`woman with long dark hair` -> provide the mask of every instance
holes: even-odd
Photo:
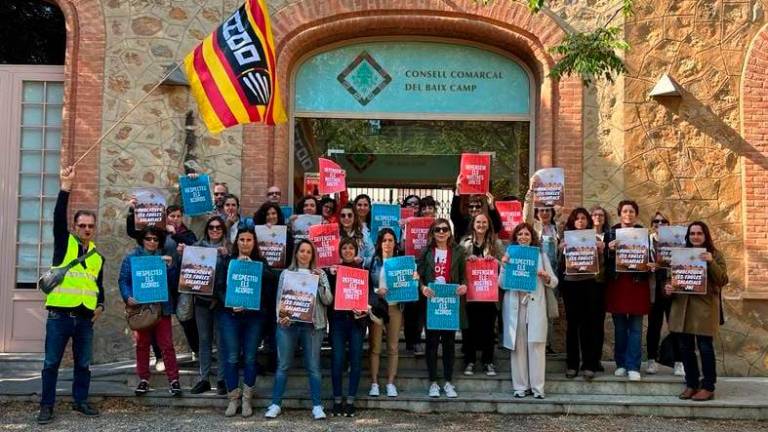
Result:
[[[684,365],[686,387],[678,398],[699,401],[710,400],[714,398],[716,378],[716,361],[713,340],[723,322],[722,299],[721,301],[722,289],[729,281],[725,256],[715,247],[709,228],[704,222],[696,221],[689,224],[686,236],[686,247],[705,248],[699,258],[707,262],[707,292],[703,295],[673,294],[671,283],[666,285],[665,293],[672,296],[672,302],[669,323],[670,331],[675,333],[680,349]],[[701,362],[701,376],[699,366],[699,360],[696,355],[697,347]]]
[[[428,237],[428,243],[418,262],[418,271],[421,281],[421,292],[428,300],[436,294],[428,287],[431,282],[457,284],[456,295],[463,296],[467,290],[465,276],[465,260],[464,249],[455,243],[449,221],[443,218],[438,218],[431,225]],[[426,359],[430,384],[428,391],[428,397],[440,397],[440,391],[437,375],[437,365],[438,349],[442,344],[444,389],[446,397],[454,398],[458,396],[455,387],[452,383],[455,358],[455,338],[456,332],[451,330],[434,330],[426,329]]]
[[[372,201],[370,197],[366,194],[359,194],[353,201],[354,207],[358,218],[362,226],[370,229],[371,219],[371,209]]]
[[[242,228],[237,231],[231,255],[218,258],[214,293],[221,307],[217,311],[219,333],[226,356],[220,356],[220,366],[224,368],[225,381],[229,402],[224,415],[230,417],[235,415],[238,408],[242,405],[242,417],[252,416],[252,401],[257,371],[256,362],[257,351],[261,338],[264,311],[260,310],[247,310],[243,308],[225,307],[226,291],[233,288],[228,286],[228,271],[230,263],[236,260],[261,262],[263,266],[260,297],[261,296],[263,306],[269,297],[274,298],[274,294],[270,295],[268,293],[275,290],[276,279],[267,262],[261,257],[255,232],[250,228]],[[239,364],[242,354],[243,379],[242,400],[239,384]]]
[[[355,211],[353,203],[347,203],[341,210],[339,214],[339,227],[341,239],[350,238],[354,240],[357,244],[357,260],[364,267],[368,267],[373,257],[375,250],[375,246],[371,240],[368,228],[363,226]]]
[[[604,270],[603,252],[605,248],[604,244],[599,237],[595,236],[598,250],[598,274],[588,274],[568,275],[565,271],[565,252],[568,246],[564,239],[560,245],[561,281],[559,288],[565,304],[566,322],[566,342],[567,362],[566,377],[573,378],[577,376],[579,370],[583,371],[584,378],[590,380],[595,377],[595,372],[599,370],[602,353],[602,337],[605,309],[605,296],[603,284],[597,283],[597,279]],[[580,230],[593,230],[593,224],[590,213],[584,207],[578,207],[570,213],[565,226],[565,231]]]

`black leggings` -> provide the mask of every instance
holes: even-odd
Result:
[[[430,382],[437,382],[437,367],[438,347],[442,342],[443,350],[443,373],[446,381],[452,381],[455,358],[455,331],[441,330],[426,330],[426,359]]]
[[[497,306],[495,302],[467,302],[465,310],[466,312],[469,326],[463,336],[462,340],[465,366],[471,363],[476,363],[476,351],[481,350],[481,361],[484,365],[493,363],[494,359],[495,326],[497,317]]]
[[[567,369],[579,370],[581,361],[581,369],[594,371],[599,370],[604,338],[605,298],[604,285],[597,283],[593,280],[575,281],[563,280],[559,286],[564,300],[567,324],[566,335]]]

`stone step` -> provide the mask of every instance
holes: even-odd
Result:
[[[0,378],[25,378],[35,374],[39,374],[43,367],[44,357],[42,353],[0,353]]]
[[[705,402],[682,401],[673,395],[658,396],[573,394],[548,394],[546,399],[538,400],[530,398],[516,399],[508,392],[461,392],[456,399],[439,398],[431,399],[422,392],[404,391],[396,398],[360,396],[355,404],[361,409],[379,409],[408,411],[421,413],[460,412],[516,414],[652,416],[719,419],[768,420],[768,380],[761,378],[723,378],[718,381],[717,399]],[[132,391],[121,384],[105,382],[93,382],[91,389],[91,400],[97,403],[106,399],[118,399],[150,406],[200,407],[224,409],[227,403],[226,399],[212,394],[196,395],[186,394],[179,398],[170,397],[164,386],[139,398],[132,395]],[[298,409],[307,410],[311,404],[306,390],[289,390],[285,393],[282,405],[284,409]],[[17,388],[6,387],[0,396],[0,401],[37,401],[37,392],[28,386]],[[268,406],[271,402],[268,394],[257,393],[253,406],[260,408]],[[71,401],[69,386],[59,386],[62,402]],[[252,421],[263,422],[260,409]],[[324,394],[324,406],[329,407],[329,395]]]

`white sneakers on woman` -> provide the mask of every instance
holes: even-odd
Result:
[[[656,374],[658,371],[658,365],[655,360],[651,359],[649,359],[647,363],[646,369],[646,373],[650,375]]]
[[[677,376],[685,376],[685,371],[684,366],[682,362],[675,362],[674,367],[674,375]]]
[[[641,376],[640,372],[636,371],[629,371],[628,374],[629,381],[639,381],[641,380]]]
[[[312,413],[314,420],[319,420],[326,419],[326,415],[322,406],[318,405],[319,406],[313,406]]]
[[[621,367],[620,367],[615,370],[614,375],[618,377],[623,377],[627,375],[627,371],[625,368]]]
[[[443,391],[445,392],[446,397],[451,398],[457,398],[458,396],[454,385],[447,381],[443,387]],[[440,396],[440,386],[434,381],[430,386],[428,392],[428,396],[432,398],[436,398]]]
[[[430,386],[428,392],[428,396],[434,398],[436,398],[440,396],[440,389],[439,385],[435,382],[433,382]]]
[[[280,415],[281,411],[281,407],[277,405],[273,404],[271,404],[267,409],[265,413],[265,418],[273,419],[278,417]]]
[[[398,392],[397,388],[394,384],[390,383],[386,384],[386,389],[387,397],[396,397],[398,396]]]
[[[369,393],[369,396],[373,397],[377,397],[380,395],[380,391],[379,386],[377,383],[372,383],[371,386]]]

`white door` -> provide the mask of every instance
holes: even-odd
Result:
[[[62,66],[0,65],[0,181],[0,243],[3,247],[0,260],[0,352],[42,352],[46,317],[43,296],[36,289],[37,276],[51,265],[53,242],[52,224],[53,210],[59,188],[58,173],[60,168],[63,91],[64,72]]]

